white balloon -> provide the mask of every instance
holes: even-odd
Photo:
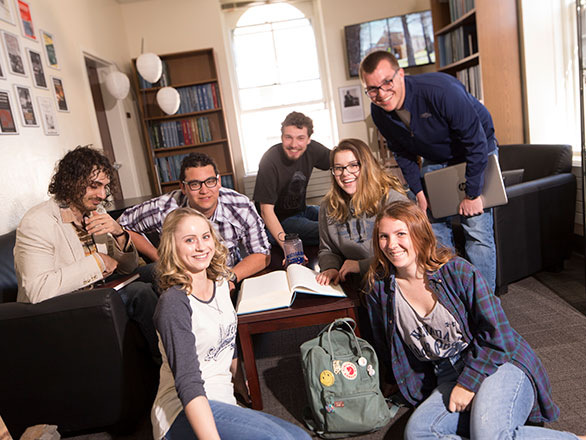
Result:
[[[162,73],[162,62],[160,58],[156,54],[152,53],[143,53],[137,58],[136,63],[136,67],[141,76],[147,81],[153,83],[157,82],[160,78]]]
[[[166,114],[171,115],[175,114],[179,108],[180,104],[180,96],[178,92],[175,88],[171,87],[163,87],[157,92],[156,97],[157,102],[159,106]]]
[[[130,83],[128,78],[125,74],[118,71],[113,71],[108,74],[106,78],[105,83],[106,88],[110,94],[114,97],[119,100],[124,99],[128,94],[130,86]]]

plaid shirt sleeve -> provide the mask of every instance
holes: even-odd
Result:
[[[163,222],[168,213],[180,207],[175,197],[176,191],[152,199],[127,209],[123,213],[118,220],[120,225],[132,231],[143,234],[151,232],[161,233]]]
[[[458,383],[472,391],[477,392],[483,380],[495,372],[499,366],[510,361],[516,348],[516,341],[515,334],[506,317],[499,300],[492,292],[485,281],[476,268],[461,258],[454,258],[434,274],[430,276],[430,280],[435,280],[435,290],[441,302],[455,317],[459,318],[459,324],[469,342],[469,347],[466,351],[465,366],[458,379]]]

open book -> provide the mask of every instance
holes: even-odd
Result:
[[[316,278],[317,272],[298,264],[291,264],[284,270],[275,271],[261,276],[245,279],[242,283],[236,307],[237,315],[292,306],[297,293],[341,297],[347,297],[341,287],[332,285],[322,286],[317,283]]]

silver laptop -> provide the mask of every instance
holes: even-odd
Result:
[[[465,175],[466,163],[461,163],[456,165],[446,167],[438,170],[432,171],[424,175],[429,205],[432,213],[435,218],[441,218],[452,215],[458,214],[460,202],[465,198],[465,186],[466,180]],[[481,197],[486,208],[502,205],[508,202],[498,160],[497,155],[493,154],[488,156],[488,162],[484,177],[484,185]]]

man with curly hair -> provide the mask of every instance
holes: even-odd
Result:
[[[329,159],[330,149],[311,139],[313,124],[311,118],[299,112],[290,112],[281,125],[281,142],[269,148],[260,160],[253,198],[260,206],[261,215],[271,235],[271,241],[283,246],[285,233],[297,233],[304,244],[315,246],[319,244],[319,235],[318,220],[319,206],[306,206],[306,189],[314,167],[323,170],[329,169]]]
[[[87,146],[78,146],[59,161],[49,186],[50,199],[32,208],[26,212],[17,229],[14,252],[16,273],[18,281],[18,302],[37,303],[60,295],[87,288],[115,273],[128,274],[136,270],[138,263],[138,254],[128,233],[109,215],[105,212],[104,205],[110,193],[114,171],[110,162],[101,152]],[[153,357],[158,358],[157,339],[152,319],[158,297],[150,284],[136,281],[119,290],[126,307],[129,317],[138,323],[150,347]]]

